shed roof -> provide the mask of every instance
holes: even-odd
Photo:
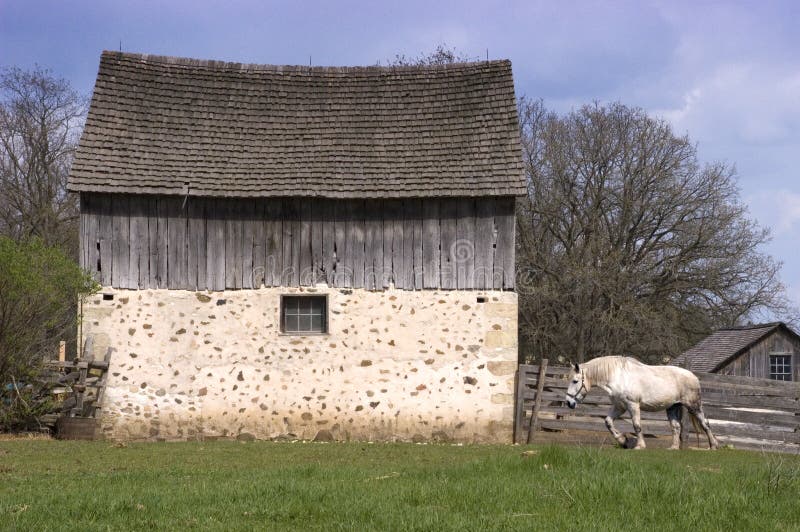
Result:
[[[771,323],[760,324],[721,329],[713,333],[671,361],[671,364],[681,366],[693,371],[706,372],[714,372],[723,366],[730,360],[736,357],[775,330],[781,328],[796,337],[798,335],[782,322],[775,322]]]
[[[263,196],[317,196],[337,198],[521,195],[525,190],[511,63],[507,60],[410,67],[309,67],[242,64],[103,51],[90,109],[69,179],[69,190],[76,191],[258,197]]]

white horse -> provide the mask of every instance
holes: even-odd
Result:
[[[566,401],[569,408],[574,409],[595,385],[609,393],[612,404],[611,409],[605,419],[605,425],[620,445],[625,446],[627,438],[614,427],[614,421],[626,411],[630,413],[637,440],[635,449],[644,449],[645,444],[642,432],[640,410],[653,411],[666,410],[673,434],[672,449],[680,448],[681,406],[685,406],[690,414],[705,432],[711,449],[718,449],[718,442],[712,433],[702,409],[699,379],[691,372],[682,368],[671,366],[648,366],[632,358],[617,356],[608,356],[594,359],[579,365],[574,363],[570,376],[570,380],[566,395]]]

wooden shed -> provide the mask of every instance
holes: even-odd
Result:
[[[678,365],[694,371],[717,373],[729,375],[790,381],[800,381],[800,336],[785,324],[781,322],[743,326],[718,330],[673,360],[672,364]]]
[[[465,441],[511,441],[514,374],[517,363],[517,304],[514,262],[515,197],[525,193],[511,62],[497,61],[418,67],[302,67],[257,65],[103,52],[86,127],[70,174],[69,189],[81,195],[81,264],[94,273],[104,290],[82,305],[82,336],[92,336],[97,356],[112,352],[100,423],[105,436],[118,439],[293,436],[311,438],[321,432],[340,439],[449,439]]]

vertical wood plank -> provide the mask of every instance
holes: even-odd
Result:
[[[502,289],[513,289],[515,284],[515,256],[514,241],[515,229],[514,198],[503,198],[498,200],[496,204],[495,223],[497,227],[497,246],[495,256],[495,271],[502,271]],[[495,282],[495,289],[499,288]]]
[[[265,224],[265,236],[266,240],[265,245],[265,270],[264,281],[266,286],[280,286],[282,278],[283,260],[283,241],[282,237],[283,233],[282,221],[283,213],[283,203],[281,199],[271,199],[265,200],[264,210]]]
[[[404,200],[394,200],[395,207],[393,211],[394,215],[392,222],[393,227],[392,232],[392,281],[396,288],[403,289],[408,288],[406,278],[406,261],[411,261],[412,255],[407,260],[404,251],[405,220],[407,204]]]
[[[100,215],[99,206],[99,202],[97,196],[92,194],[81,193],[81,218],[83,234],[81,242],[84,246],[84,250],[83,259],[85,262],[84,268],[93,274],[94,279],[99,282],[100,280],[100,274],[98,266],[99,260],[99,219]]]
[[[442,289],[453,289],[457,288],[457,281],[455,257],[457,234],[458,199],[449,198],[441,200],[440,227],[441,225],[441,249],[440,276]]]
[[[475,240],[475,288],[492,290],[493,286],[494,256],[496,229],[494,225],[494,201],[488,198],[481,198],[476,201]]]
[[[412,198],[403,200],[403,210],[404,214],[402,240],[401,245],[403,261],[401,271],[396,272],[396,286],[401,289],[414,290],[414,280],[413,276],[414,262],[414,224],[418,214],[415,209],[417,200]]]
[[[201,290],[205,288],[206,280],[205,271],[206,259],[205,255],[206,241],[205,235],[206,229],[206,225],[203,207],[202,198],[192,197],[188,201],[188,224],[187,245],[188,249],[187,266],[187,287],[191,290]]]
[[[225,285],[226,289],[241,289],[242,273],[241,275],[242,261],[242,220],[239,210],[240,207],[235,199],[224,199],[225,208],[223,211],[225,214],[225,248],[226,252],[225,273]]]
[[[167,271],[167,286],[171,289],[185,289],[187,285],[187,269],[188,261],[187,254],[186,229],[187,221],[184,208],[184,197],[174,196],[167,199],[169,212],[167,228],[168,236]]]
[[[141,214],[139,211],[139,202],[140,196],[136,195],[128,196],[129,206],[129,251],[128,255],[129,259],[128,270],[128,283],[125,287],[133,289],[138,288],[140,243],[141,237],[139,233]]]
[[[208,202],[205,198],[195,198],[195,215],[200,221],[196,223],[195,227],[199,240],[197,244],[197,290],[207,290],[211,288],[206,284],[207,278],[207,255],[207,239],[208,227],[206,209]]]
[[[378,279],[378,289],[388,288],[393,280],[393,245],[394,225],[395,221],[398,216],[397,208],[398,204],[397,200],[383,200],[383,222],[382,233],[383,255],[381,276]]]
[[[475,242],[476,238],[475,225],[476,212],[474,198],[461,198],[458,203],[457,232],[457,242],[455,246],[454,256],[457,272],[457,289],[468,290],[475,288]]]
[[[129,197],[126,195],[118,194],[113,197],[112,202],[112,222],[113,226],[112,247],[112,286],[115,288],[128,288],[129,278],[128,274],[129,270],[129,253],[130,249],[129,242]]]
[[[225,200],[216,198],[206,200],[205,214],[207,227],[206,242],[206,280],[207,289],[215,291],[223,291],[226,286],[226,276],[227,248],[225,239],[226,229],[226,207]]]
[[[253,288],[254,274],[253,263],[255,226],[254,213],[254,201],[251,199],[241,199],[237,201],[237,209],[241,218],[242,236],[242,264],[240,269],[241,277],[241,282],[240,287],[244,289],[249,289]]]
[[[299,204],[300,220],[299,228],[300,232],[299,239],[299,255],[300,259],[299,268],[299,284],[302,286],[309,286],[313,284],[314,274],[314,269],[312,243],[312,214],[313,203],[310,198],[303,198],[298,200]]]
[[[322,234],[324,280],[330,287],[336,286],[334,276],[335,272],[336,256],[335,221],[334,200],[326,199],[322,201],[323,236]]]
[[[146,288],[151,289],[158,289],[158,254],[159,250],[158,245],[158,200],[157,196],[151,195],[146,196],[145,209],[147,214],[148,224],[148,275],[146,284]]]
[[[438,199],[424,199],[422,206],[423,210],[422,229],[423,288],[428,289],[435,289],[440,287],[440,248],[441,244],[440,231],[440,203]]]
[[[353,203],[352,221],[351,219],[353,240],[352,241],[353,263],[353,288],[363,288],[365,284],[365,207],[364,200],[355,200]]]
[[[370,199],[365,201],[365,209],[364,213],[365,223],[365,237],[364,235],[365,258],[364,287],[369,290],[382,289],[384,265],[383,242],[383,218],[385,213],[381,201],[376,199]]]
[[[299,204],[296,198],[284,199],[283,206],[282,238],[283,250],[283,265],[281,275],[281,286],[299,286],[300,243],[299,232]]]
[[[101,285],[107,287],[112,285],[113,254],[112,250],[113,232],[112,199],[111,195],[103,194],[97,196],[99,204],[98,213],[100,257],[100,281]]]
[[[254,226],[253,231],[253,288],[260,288],[264,284],[266,259],[265,209],[265,200],[261,199],[255,199],[253,207],[253,222]]]
[[[158,212],[157,219],[157,248],[158,252],[157,259],[157,272],[156,279],[158,284],[158,288],[168,288],[169,236],[170,198],[166,197],[159,197],[157,201],[157,208]]]
[[[85,227],[89,201],[87,199],[88,195],[86,192],[79,194],[79,266],[83,269],[88,269],[88,256],[87,231]]]
[[[139,287],[143,289],[148,287],[150,278],[149,265],[150,267],[150,232],[151,210],[150,205],[151,201],[151,197],[147,196],[139,196],[138,206],[140,215],[139,222],[139,236],[140,240],[139,253]]]
[[[334,266],[334,286],[339,287],[350,287],[352,284],[352,259],[348,260],[348,250],[351,245],[351,234],[349,228],[349,223],[350,213],[349,208],[350,202],[345,200],[341,200],[334,203],[334,237],[335,241]]]
[[[225,272],[224,289],[232,289],[236,286],[235,276],[235,264],[237,254],[235,248],[241,245],[237,242],[234,227],[235,224],[232,200],[228,198],[220,199],[220,210],[224,225],[224,236],[223,240],[225,247]]]
[[[324,224],[324,200],[320,199],[309,199],[308,201],[311,205],[311,240],[312,276],[311,285],[315,285],[325,280],[324,250],[323,238]]]
[[[423,245],[424,239],[423,234],[423,209],[422,204],[423,200],[419,199],[413,199],[414,205],[411,210],[414,214],[413,225],[413,258],[412,271],[411,275],[413,279],[413,285],[416,290],[422,290],[424,285],[423,276],[424,269],[423,266]]]

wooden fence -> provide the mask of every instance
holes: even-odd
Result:
[[[107,351],[104,360],[94,360],[93,355],[93,337],[89,336],[84,344],[83,357],[68,362],[59,355],[59,360],[54,360],[47,363],[47,368],[51,374],[50,378],[56,386],[50,392],[57,398],[61,398],[60,413],[47,414],[39,420],[41,424],[55,430],[56,436],[63,439],[95,439],[108,372],[111,349]]]
[[[731,445],[736,448],[761,449],[800,454],[800,383],[702,373],[696,373],[701,382],[703,406],[714,433],[722,445]],[[517,443],[563,440],[563,434],[572,434],[572,441],[597,441],[599,434],[607,434],[613,444],[603,420],[610,408],[610,400],[605,392],[597,388],[593,389],[575,410],[570,410],[564,402],[570,367],[549,366],[546,360],[540,365],[520,365],[517,376],[515,439]],[[672,434],[665,412],[642,412],[642,426],[646,437],[653,438]],[[627,412],[616,424],[622,432],[633,432]],[[701,445],[707,445],[707,440],[701,436]],[[696,441],[693,434],[690,440],[691,445]],[[691,423],[685,425],[693,432]]]

